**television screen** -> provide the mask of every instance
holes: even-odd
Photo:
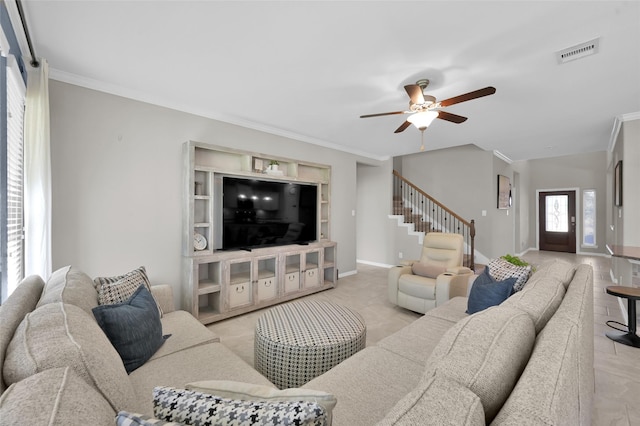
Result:
[[[222,243],[223,249],[245,249],[278,245],[306,243],[317,240],[317,185],[224,176],[222,202],[223,208]]]

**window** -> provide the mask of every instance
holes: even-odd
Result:
[[[2,234],[0,251],[1,255],[2,282],[0,303],[4,300],[13,292],[24,276],[24,231],[23,208],[24,203],[23,190],[23,137],[25,94],[26,90],[24,82],[13,56],[2,57],[3,72],[1,74],[6,96],[0,100],[1,127],[3,131],[1,148],[3,163],[0,167],[2,178],[1,215],[0,230]]]
[[[596,246],[596,191],[591,189],[589,190],[583,190],[583,240],[582,242],[583,246],[594,247]]]
[[[546,210],[545,230],[548,232],[568,232],[568,203],[569,197],[566,195],[550,195],[545,197],[546,206]]]

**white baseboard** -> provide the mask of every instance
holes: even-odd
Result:
[[[353,275],[357,274],[357,270],[351,270],[353,271],[342,272],[344,273],[339,273],[338,276],[339,279],[342,278]]]
[[[373,266],[386,268],[390,268],[397,265],[391,265],[382,263],[374,262],[359,259],[355,259],[357,263],[361,263],[367,265]]]

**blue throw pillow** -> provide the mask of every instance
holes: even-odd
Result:
[[[485,267],[484,271],[475,280],[471,289],[468,300],[468,307],[466,313],[471,314],[481,311],[489,307],[498,305],[508,298],[513,292],[513,287],[518,278],[511,277],[501,281],[494,280],[489,273],[489,268]]]
[[[130,373],[145,363],[160,347],[169,336],[162,336],[162,326],[157,305],[152,295],[144,285],[141,285],[126,302],[109,305],[101,305],[92,309],[97,322],[109,339],[114,347],[122,358],[126,371]]]

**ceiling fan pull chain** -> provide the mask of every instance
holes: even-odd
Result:
[[[421,145],[420,150],[421,152],[425,150],[424,143],[424,129],[422,129],[421,132]]]

